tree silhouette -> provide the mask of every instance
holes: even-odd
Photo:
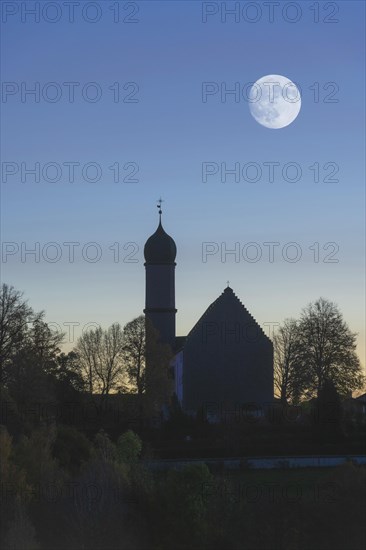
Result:
[[[306,394],[311,397],[318,396],[325,381],[332,381],[339,394],[345,396],[350,392],[362,388],[364,380],[361,369],[359,360],[356,354],[356,334],[352,333],[343,319],[342,315],[335,304],[323,298],[319,298],[316,302],[310,304],[303,310],[299,324],[300,348],[302,367],[306,381]]]
[[[115,323],[105,330],[100,327],[85,332],[78,340],[75,350],[80,362],[81,368],[91,395],[95,392],[99,393],[104,397],[108,396],[111,391],[119,388],[123,380],[124,372],[122,359],[123,345],[123,334],[119,323]]]
[[[274,382],[277,391],[283,404],[290,402],[297,402],[302,394],[304,386],[304,379],[303,372],[300,361],[300,338],[298,322],[293,319],[286,319],[273,338],[274,350]]]
[[[59,346],[62,342],[64,335],[51,330],[44,320],[44,311],[36,314],[32,312],[29,316],[25,326],[18,334],[16,347],[8,357],[3,367],[3,373],[10,396],[19,404],[27,404],[32,403],[40,405],[55,400],[55,385],[54,374],[58,355],[60,351]]]
[[[59,333],[50,329],[48,325],[44,320],[45,313],[43,311],[35,315],[31,326],[26,335],[25,341],[28,348],[32,349],[41,367],[46,371],[51,370],[57,356],[60,352],[60,346],[64,339],[64,333]]]
[[[141,315],[125,325],[123,332],[124,338],[123,357],[130,385],[136,392],[138,396],[139,415],[141,420],[144,406],[146,416],[151,416],[155,413],[159,413],[163,404],[168,402],[170,390],[169,369],[169,363],[172,355],[169,346],[163,344],[159,342],[159,333],[154,327],[149,319]]]
[[[23,341],[28,328],[28,324],[32,319],[34,314],[32,309],[23,298],[23,293],[4,283],[1,288],[0,293],[0,399],[1,397],[1,389],[5,382],[5,367],[18,351]]]
[[[123,329],[123,358],[125,365],[128,378],[130,384],[140,397],[144,393],[145,389],[146,359],[146,340],[145,317],[141,315],[125,325]]]

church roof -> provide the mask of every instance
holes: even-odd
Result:
[[[200,329],[202,322],[205,322],[206,318],[210,317],[214,309],[222,304],[226,304],[229,305],[235,302],[242,308],[243,312],[252,325],[256,325],[264,337],[270,340],[256,320],[250,313],[235,294],[232,289],[232,288],[228,286],[224,290],[218,298],[214,302],[213,301],[188,334],[185,340],[188,340],[196,331]]]
[[[160,219],[158,227],[154,234],[149,237],[145,244],[144,251],[144,255],[146,264],[171,264],[175,261],[177,249],[173,238],[166,233],[161,223],[161,217]]]

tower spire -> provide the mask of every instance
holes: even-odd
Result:
[[[159,223],[161,223],[162,207],[162,202],[164,202],[162,198],[160,197],[157,202],[157,206],[159,215]]]
[[[175,318],[176,314],[175,301],[175,261],[177,249],[173,238],[166,233],[161,224],[162,206],[163,201],[161,198],[157,201],[157,205],[159,216],[159,225],[154,234],[149,237],[145,244],[144,250],[146,278],[145,307],[144,312],[146,316],[151,322],[160,335],[161,342],[169,344],[173,349],[175,344]]]

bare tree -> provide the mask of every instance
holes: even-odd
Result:
[[[275,386],[281,401],[284,405],[289,402],[296,403],[302,394],[304,383],[304,374],[300,358],[300,343],[298,322],[293,319],[286,319],[281,327],[280,326],[273,339],[274,349],[274,380]]]
[[[83,333],[78,340],[75,349],[81,368],[82,374],[87,384],[91,396],[94,390],[95,385],[97,364],[99,359],[99,355],[101,346],[102,330],[99,326],[97,329],[91,329]]]
[[[150,416],[155,412],[160,412],[162,405],[168,401],[171,391],[171,380],[169,376],[169,364],[172,356],[170,347],[159,342],[159,334],[152,324],[149,319],[141,316],[126,324],[123,330],[124,338],[124,360],[130,385],[138,393],[139,413],[141,419],[143,412],[143,408],[145,408],[145,413]]]
[[[323,298],[319,298],[316,302],[310,304],[303,310],[299,325],[301,361],[306,372],[306,393],[310,396],[318,396],[326,380],[331,381],[340,395],[346,395],[350,392],[359,389],[363,386],[364,379],[356,352],[356,334],[352,333],[344,320],[337,306],[333,303]]]
[[[0,295],[0,397],[1,395],[1,389],[4,383],[4,367],[11,359],[19,349],[23,341],[28,327],[28,323],[33,319],[33,310],[29,307],[27,303],[23,298],[23,294],[12,287],[4,283],[1,288]]]
[[[123,374],[123,363],[122,359],[123,351],[123,333],[121,327],[118,323],[114,323],[106,330],[102,332],[100,343],[99,360],[96,364],[96,373],[102,395],[108,395],[111,390],[117,389],[122,380]]]
[[[87,331],[79,338],[75,349],[81,366],[84,377],[86,379],[90,394],[97,392],[102,394],[102,396],[106,396],[113,390],[118,388],[123,378],[123,364],[122,360],[123,344],[123,335],[122,330],[119,324],[115,323],[106,330],[104,330],[100,327]]]
[[[145,390],[146,344],[145,317],[141,315],[125,325],[123,329],[124,344],[123,349],[123,357],[129,382],[138,395],[141,396]]]

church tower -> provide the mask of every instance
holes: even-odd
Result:
[[[161,199],[158,203],[159,215],[159,224],[157,230],[146,242],[144,250],[146,277],[145,306],[144,312],[146,317],[150,319],[155,328],[159,331],[161,342],[169,344],[174,350],[175,340],[175,317],[176,313],[175,304],[175,271],[176,245],[173,239],[164,230],[161,219],[162,215],[161,204]]]

